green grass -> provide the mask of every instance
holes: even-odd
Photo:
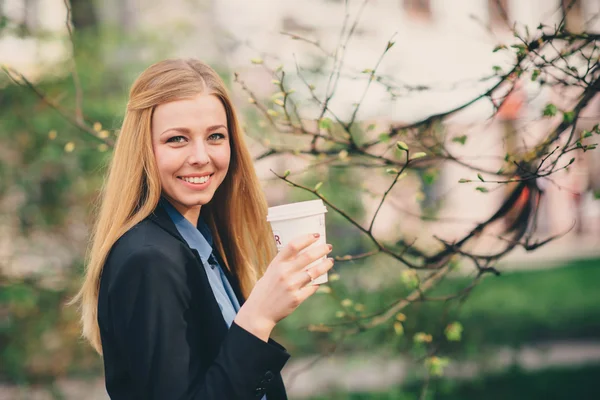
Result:
[[[459,307],[455,301],[447,314],[443,318],[444,304],[437,302],[418,302],[403,310],[407,317],[404,337],[398,337],[393,331],[391,322],[344,340],[343,350],[353,351],[362,350],[404,351],[411,345],[412,334],[423,331],[433,334],[435,341],[444,345],[448,351],[458,350],[476,352],[483,346],[496,345],[515,345],[546,340],[596,338],[600,333],[600,259],[575,261],[560,268],[506,273],[498,277],[489,275],[475,288],[466,302]],[[396,283],[376,292],[351,289],[344,283],[345,273],[340,270],[341,280],[331,284],[339,296],[338,300],[327,294],[317,294],[281,323],[278,332],[293,355],[316,353],[328,348],[337,337],[322,333],[309,333],[302,328],[309,324],[339,322],[335,312],[344,309],[339,304],[339,299],[346,298],[365,305],[367,314],[379,309],[407,291],[398,277],[391,277]],[[464,327],[463,341],[459,344],[443,343],[443,329],[446,322],[459,320]],[[442,295],[451,293],[469,284],[469,278],[462,277],[445,280],[430,295]]]
[[[471,381],[453,381],[441,380],[430,385],[427,400],[569,400],[573,399],[582,400],[590,400],[598,398],[597,378],[600,374],[600,365],[573,368],[556,368],[534,372],[528,372],[517,369],[511,370],[501,374],[485,376]],[[422,383],[414,383],[401,388],[395,388],[386,392],[368,393],[332,393],[325,396],[313,397],[312,400],[415,400],[419,399]]]

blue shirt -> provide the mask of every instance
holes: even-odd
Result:
[[[201,259],[214,295],[221,310],[224,319],[228,327],[230,327],[240,307],[239,303],[234,292],[219,263],[213,254],[213,250],[212,246],[213,242],[210,230],[204,221],[199,217],[197,228],[180,214],[168,201],[164,201],[165,207],[180,234],[191,248],[197,250]]]

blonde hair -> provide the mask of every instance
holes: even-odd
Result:
[[[193,97],[201,93],[209,93],[218,97],[224,105],[227,116],[231,150],[231,158],[227,176],[217,190],[212,200],[201,208],[201,212],[211,229],[216,247],[229,270],[238,278],[243,294],[246,298],[276,252],[270,227],[266,220],[267,204],[254,169],[251,156],[245,144],[235,111],[222,80],[214,70],[200,61],[191,59],[172,59],[159,62],[146,69],[137,79],[131,88],[125,116],[115,147],[100,200],[98,217],[93,232],[84,281],[80,290],[70,304],[80,303],[82,333],[98,353],[102,352],[97,313],[100,277],[109,252],[117,240],[131,228],[146,218],[157,207],[161,194],[161,184],[154,158],[151,137],[151,121],[155,106],[171,101]]]

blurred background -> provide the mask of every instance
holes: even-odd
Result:
[[[291,399],[592,399],[594,379],[600,374],[600,157],[594,150],[600,119],[600,97],[591,82],[599,76],[600,2],[596,0],[306,0],[301,2],[288,0],[0,0],[0,197],[0,399],[106,399],[101,358],[80,338],[76,309],[64,305],[75,292],[81,278],[95,203],[126,106],[128,90],[137,75],[152,63],[167,57],[196,57],[218,70],[234,96],[270,206],[315,198],[317,191],[347,216],[329,207],[326,230],[338,261],[329,283],[277,327],[276,336],[293,356],[283,372]],[[557,75],[533,64],[509,73],[524,50],[518,46],[560,31],[590,39],[587,65],[568,66],[571,53],[554,48],[565,63]],[[551,132],[569,127],[573,133],[557,140],[564,151],[552,175],[527,178],[526,191],[511,180],[520,175],[518,163],[543,164],[550,151],[535,153]],[[409,266],[436,255],[451,247],[454,253],[439,264],[443,275],[428,275]],[[387,319],[355,333],[345,329],[359,324],[363,316],[388,315]],[[376,166],[350,144],[354,137],[359,148],[371,141]],[[522,192],[510,211],[490,220],[507,202],[516,187]],[[402,254],[398,258],[373,250],[373,238]],[[535,219],[518,212],[519,200],[535,208]],[[469,236],[469,247],[459,251],[449,245]],[[570,111],[583,96],[587,100],[583,110]],[[416,159],[402,175],[410,153]],[[524,246],[549,239],[544,246]],[[500,251],[512,240],[510,251]],[[368,234],[355,227],[369,227]]]

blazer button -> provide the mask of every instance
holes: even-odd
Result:
[[[260,387],[259,387],[255,389],[255,397],[258,398],[262,397],[264,393],[264,388]]]
[[[267,381],[268,382],[272,381],[273,377],[274,379],[274,375],[271,371],[267,371],[265,374],[265,377]]]

